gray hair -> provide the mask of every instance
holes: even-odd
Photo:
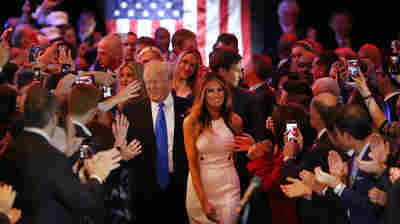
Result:
[[[153,60],[149,62],[144,66],[144,77],[146,77],[146,74],[150,73],[154,74],[155,73],[160,76],[164,75],[168,77],[168,80],[173,80],[172,66],[171,65],[169,62],[156,60]]]

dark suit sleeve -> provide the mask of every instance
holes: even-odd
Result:
[[[369,214],[375,213],[378,209],[376,205],[372,203],[369,199],[368,194],[361,194],[360,192],[346,187],[340,196],[346,206],[350,208],[351,207],[355,207],[359,209],[364,211]],[[364,188],[369,190],[374,186],[369,184],[367,185],[369,186],[364,186]]]
[[[400,214],[400,180],[397,180],[393,185],[391,189],[388,197],[388,201],[386,214],[385,221],[386,224],[396,224],[399,222]]]
[[[0,213],[0,224],[10,224],[10,221],[7,215],[2,213]]]
[[[69,208],[80,214],[89,215],[96,214],[104,208],[104,197],[103,186],[96,180],[90,179],[87,184],[81,184],[79,180],[72,172],[72,168],[68,160],[68,159],[62,157],[62,155],[56,157],[54,162],[57,163],[57,169],[51,173],[51,181],[49,184],[53,185],[54,193],[59,200],[63,203]]]

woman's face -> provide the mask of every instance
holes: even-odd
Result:
[[[124,88],[134,81],[135,79],[134,73],[133,75],[130,70],[131,69],[125,68],[121,71],[120,76],[120,84],[122,88]]]
[[[225,99],[225,92],[223,87],[218,81],[214,80],[213,80],[209,82],[208,82],[205,87],[205,95],[206,105],[209,107],[214,108],[218,108],[222,107],[223,104]]]
[[[179,70],[179,75],[181,79],[187,79],[192,76],[195,70],[199,63],[198,58],[193,54],[187,54],[183,56],[183,57],[180,61],[178,68]]]

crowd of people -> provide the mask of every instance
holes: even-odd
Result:
[[[368,42],[356,48],[351,35],[351,14],[340,11],[333,13],[330,25],[335,35],[332,45],[318,39],[318,31],[311,27],[305,29],[296,25],[300,9],[295,0],[281,0],[277,11],[281,33],[274,49],[266,54],[252,54],[248,64],[243,64],[236,36],[227,32],[219,35],[206,64],[197,48],[197,35],[188,29],[180,29],[171,35],[167,29],[159,26],[153,37],[139,37],[134,33],[104,35],[96,31],[96,21],[94,12],[83,12],[79,17],[77,29],[69,23],[68,14],[58,8],[59,0],[44,0],[39,5],[35,1],[25,0],[21,17],[11,18],[6,22],[0,40],[0,223],[110,223],[114,224],[131,223],[138,224],[165,221],[196,224],[276,223],[295,224],[307,223],[396,224],[400,209],[400,140],[400,40],[393,40],[389,53]],[[253,187],[255,176],[261,183],[250,196],[245,209],[241,200],[247,189]]]

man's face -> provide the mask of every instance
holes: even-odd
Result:
[[[170,43],[170,33],[166,30],[159,30],[155,38],[156,43],[157,41],[158,46],[164,50],[168,50]]]
[[[180,53],[184,51],[191,50],[197,50],[198,46],[197,48],[197,41],[194,39],[188,39],[184,41],[181,47],[181,52],[178,53]]]
[[[77,39],[76,35],[75,30],[71,28],[72,29],[68,29],[65,34],[64,37],[65,42],[71,45],[72,46],[77,46]]]
[[[82,33],[87,33],[92,31],[95,25],[95,24],[94,18],[88,15],[83,15],[79,21],[78,28],[79,26],[79,32]]]
[[[234,86],[238,86],[240,80],[242,76],[241,62],[236,63],[238,64],[233,64],[231,68],[228,73],[229,77],[230,77],[229,79]]]
[[[311,73],[313,74],[314,80],[316,80],[320,78],[325,77],[329,75],[327,69],[322,65],[318,63],[319,59],[318,57],[315,57],[313,61]]]
[[[250,61],[246,67],[245,67],[243,76],[243,80],[246,84],[250,86],[251,79],[257,74],[255,74],[255,70],[253,65]]]
[[[161,74],[149,72],[144,74],[144,79],[146,91],[148,96],[151,101],[158,103],[160,103],[164,101],[172,90],[172,80],[169,80],[166,74]]]
[[[347,16],[342,14],[337,14],[339,15],[334,16],[331,23],[331,27],[333,30],[333,31],[342,35],[345,36],[349,35],[351,28],[350,20]]]
[[[137,38],[136,34],[130,34],[129,36],[128,34],[128,39],[123,41],[123,47],[125,59],[126,61],[131,62],[135,60],[134,56],[135,54],[134,42],[135,42]]]
[[[301,56],[298,61],[297,64],[297,71],[301,76],[307,80],[310,80],[312,84],[313,77],[312,72],[312,66],[314,58],[314,56],[310,54],[306,54],[302,56]]]
[[[286,26],[289,26],[296,25],[297,21],[297,16],[298,16],[296,11],[294,7],[289,6],[289,7],[284,10],[282,10],[279,16],[280,23]]]
[[[111,52],[105,45],[106,44],[99,44],[98,48],[98,52],[97,59],[102,66],[107,69],[111,67],[113,62],[113,56]]]

